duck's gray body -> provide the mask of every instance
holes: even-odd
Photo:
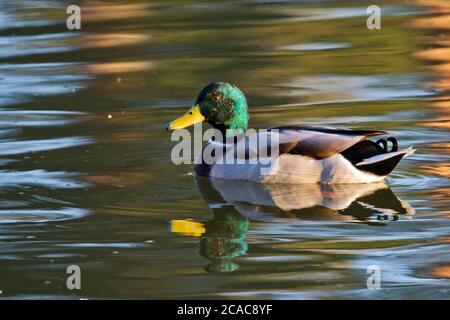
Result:
[[[328,184],[349,183],[365,183],[378,182],[384,180],[402,158],[414,152],[412,148],[398,151],[395,138],[391,140],[394,144],[392,149],[388,152],[386,141],[382,139],[379,143],[368,140],[368,138],[388,134],[383,131],[349,130],[320,127],[298,126],[273,127],[270,131],[247,133],[232,145],[223,145],[224,153],[215,158],[214,163],[208,164],[202,159],[201,163],[196,165],[195,170],[198,175],[224,179],[241,180],[269,183],[324,183]],[[248,140],[269,141],[274,135],[278,152],[274,155],[265,156],[261,154],[259,150],[248,146]],[[245,155],[241,162],[235,161],[231,163],[224,159],[239,159],[240,155]],[[229,152],[234,152],[230,157]],[[204,148],[208,148],[208,143]]]

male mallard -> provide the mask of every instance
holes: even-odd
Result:
[[[231,143],[224,143],[210,140],[203,149],[219,145],[225,151],[218,155],[213,163],[203,160],[203,155],[195,169],[197,175],[217,178],[275,183],[365,183],[381,181],[390,173],[402,158],[413,153],[414,149],[410,148],[399,151],[396,139],[392,137],[374,142],[367,138],[389,134],[384,131],[339,129],[335,128],[298,125],[278,126],[262,132],[247,131],[249,118],[246,98],[240,89],[230,83],[216,82],[208,85],[201,90],[193,107],[183,116],[165,125],[165,129],[172,130],[181,129],[197,123],[205,121],[221,132],[228,142],[232,138]],[[249,147],[246,142],[256,138],[257,141],[271,141],[275,134],[279,152],[275,156]],[[233,152],[231,156],[236,158],[236,153],[247,160],[256,158],[263,159],[271,158],[270,167],[263,171],[265,161],[239,163],[216,160],[228,159],[228,152]],[[392,147],[388,151],[388,142],[392,142]],[[238,151],[244,147],[243,153]]]

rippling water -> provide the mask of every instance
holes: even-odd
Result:
[[[82,31],[68,31],[65,25],[67,1],[20,1],[0,2],[0,290],[2,298],[320,298],[362,298],[366,299],[449,298],[450,280],[450,199],[449,133],[450,123],[450,8],[447,0],[383,1],[381,30],[366,29],[366,1],[155,1],[82,1]],[[252,127],[259,128],[288,123],[309,123],[395,131],[402,146],[416,147],[417,153],[403,161],[385,184],[358,186],[269,186],[195,178],[189,165],[174,166],[169,159],[173,144],[161,125],[187,109],[202,86],[216,80],[234,82],[248,95]],[[66,289],[66,266],[78,264],[82,271],[82,291]],[[367,290],[367,266],[378,265],[381,270],[381,290]]]

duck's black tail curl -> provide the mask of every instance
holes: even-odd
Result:
[[[393,152],[398,151],[398,144],[397,139],[393,137],[390,137],[386,139],[380,139],[376,141],[376,144],[382,148],[384,152],[385,153],[389,152]],[[390,150],[388,150],[388,142],[391,142],[392,145]]]
[[[341,154],[354,165],[363,161],[368,158],[379,155],[392,152],[398,151],[398,142],[394,137],[390,137],[386,139],[380,139],[375,142],[370,140],[364,140],[359,142],[343,152]],[[391,144],[391,148],[389,150],[389,143]]]
[[[409,148],[402,151],[398,151],[398,142],[393,136],[386,139],[379,139],[378,141],[374,142],[370,140],[363,140],[341,153],[341,154],[357,168],[363,171],[369,172],[376,175],[383,176],[389,174],[403,157],[413,153],[415,149]]]

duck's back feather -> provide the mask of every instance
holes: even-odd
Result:
[[[388,134],[388,132],[379,130],[356,130],[341,128],[326,127],[320,126],[298,125],[288,125],[284,126],[277,126],[270,129],[277,129],[280,131],[290,130],[307,131],[321,132],[323,133],[334,134],[349,135],[364,136],[368,137]]]
[[[387,134],[385,131],[361,130],[352,130],[323,127],[319,127],[296,125],[282,126],[271,128],[278,130],[280,137],[280,154],[285,153],[302,155],[311,157],[315,159],[324,159],[340,153],[361,142],[366,140],[370,137]]]

